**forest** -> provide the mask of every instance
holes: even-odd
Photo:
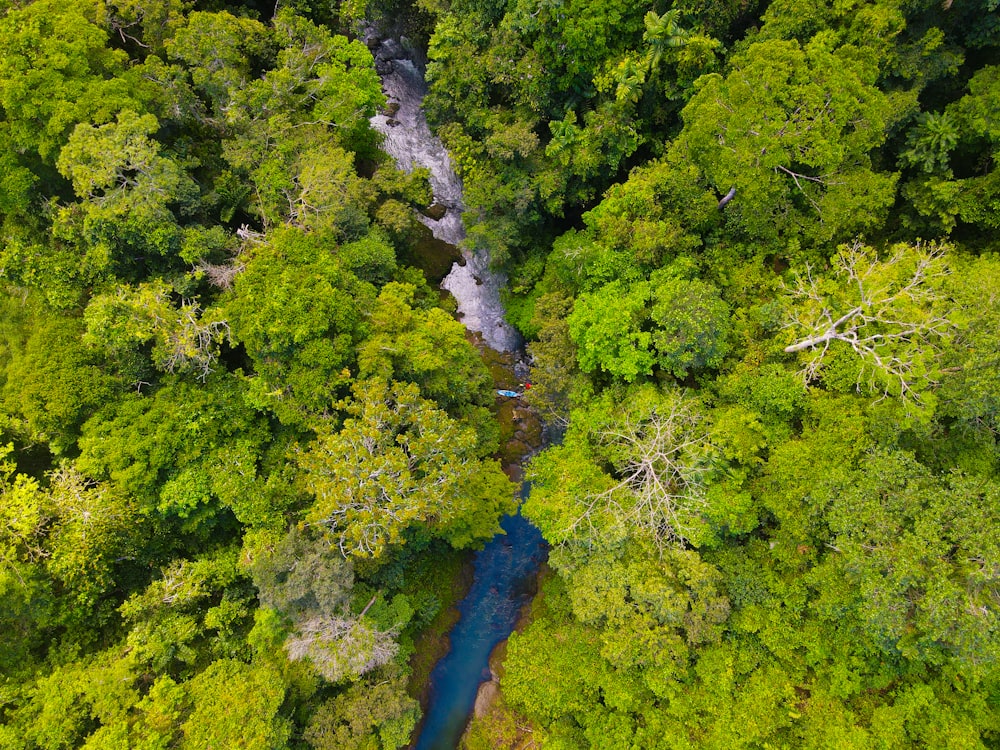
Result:
[[[517,485],[504,470],[494,368],[418,260],[433,196],[425,170],[398,171],[368,121],[387,105],[362,24],[404,37],[426,64],[426,111],[465,184],[467,247],[487,253],[509,279],[503,301],[532,362],[529,402],[557,438],[525,464],[531,491],[522,509],[551,546],[538,593],[504,650],[499,699],[462,739],[465,750],[867,750],[1000,749],[1000,0],[246,0],[0,0],[0,747],[12,750],[220,749],[391,750],[407,747],[420,720],[422,692],[471,557],[517,507]]]

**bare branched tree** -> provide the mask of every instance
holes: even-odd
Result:
[[[897,246],[886,260],[879,260],[874,250],[857,242],[842,248],[834,260],[833,278],[817,278],[809,267],[788,291],[791,301],[789,318],[784,327],[804,336],[783,349],[789,353],[805,352],[802,374],[807,383],[817,379],[835,341],[848,346],[862,361],[864,366],[858,380],[858,388],[867,385],[882,392],[882,397],[897,395],[905,400],[920,401],[919,390],[934,383],[932,364],[939,350],[938,345],[951,336],[955,326],[944,311],[944,299],[940,282],[949,272],[941,246]]]
[[[196,270],[203,272],[209,283],[218,288],[226,290],[231,289],[236,277],[245,269],[246,264],[237,257],[228,262],[216,264],[200,259],[195,265]]]
[[[331,682],[336,682],[349,677],[355,678],[388,663],[396,656],[399,647],[395,641],[396,631],[380,631],[367,622],[363,614],[356,617],[330,616],[315,617],[299,624],[295,632],[286,640],[285,647],[291,660],[308,659],[322,676]]]
[[[161,339],[158,345],[158,366],[168,372],[183,371],[193,371],[200,380],[204,381],[213,370],[213,366],[219,356],[218,343],[231,337],[230,325],[225,320],[207,321],[202,317],[202,310],[196,302],[189,300],[183,300],[180,309],[176,311],[176,319],[171,327],[164,327],[159,334]]]
[[[707,477],[713,466],[714,449],[709,440],[709,432],[694,402],[678,391],[662,396],[650,409],[625,409],[622,416],[597,435],[598,446],[614,468],[615,484],[586,498],[585,509],[573,525],[592,524],[595,512],[608,513],[631,528],[639,529],[648,534],[659,549],[687,544],[695,534],[706,500]]]
[[[246,245],[259,244],[264,242],[265,238],[265,234],[251,229],[248,224],[243,224],[236,232],[237,237],[243,241]]]
[[[360,613],[351,612],[351,601],[354,582],[353,567],[323,538],[310,537],[297,527],[292,527],[284,539],[275,547],[260,554],[251,567],[261,605],[277,610],[292,622],[293,627],[284,644],[291,660],[308,660],[323,677],[332,682],[357,677],[390,662],[399,650],[395,639],[403,626],[398,622],[386,629],[381,629],[366,615],[379,599],[379,593],[374,594]]]

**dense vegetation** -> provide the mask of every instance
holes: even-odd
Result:
[[[471,205],[472,236],[511,269],[510,310],[532,339],[536,404],[567,427],[563,442],[532,462],[533,491],[524,509],[553,545],[550,577],[526,630],[511,639],[501,683],[506,703],[472,730],[473,747],[512,747],[528,736],[545,748],[980,748],[1000,745],[1000,582],[997,363],[1000,266],[994,236],[1000,225],[1000,66],[1000,16],[996,2],[708,2],[704,3],[512,2],[424,4],[435,20],[429,42],[430,109],[461,165]]]
[[[511,276],[507,305],[534,358],[532,401],[565,435],[531,463],[527,513],[552,544],[550,573],[525,628],[508,645],[499,706],[471,729],[469,747],[624,748],[992,748],[1000,746],[1000,333],[1000,169],[1000,4],[995,0],[681,0],[651,4],[600,0],[440,0],[256,4],[165,0],[0,0],[0,623],[0,746],[23,750],[74,748],[396,748],[405,746],[419,713],[409,667],[415,639],[438,618],[459,551],[490,537],[515,496],[494,458],[499,442],[488,369],[420,272],[407,265],[422,232],[413,215],[432,201],[424,174],[395,171],[367,122],[384,102],[369,50],[352,36],[357,19],[406,20],[408,37],[428,50],[428,111],[466,181],[470,245],[487,249]]]
[[[0,136],[3,294],[0,335],[0,620],[0,746],[7,748],[397,748],[406,742],[420,711],[406,689],[414,638],[434,620],[454,585],[439,562],[492,536],[514,503],[514,488],[491,457],[499,447],[488,369],[422,274],[399,260],[418,235],[414,210],[431,202],[425,174],[400,174],[382,154],[368,120],[384,101],[369,49],[308,18],[309,8],[282,8],[272,19],[240,7],[194,9],[186,2],[106,4],[84,0],[43,0],[7,9],[0,23]]]

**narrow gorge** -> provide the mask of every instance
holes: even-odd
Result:
[[[494,648],[511,634],[520,613],[534,593],[538,570],[546,555],[546,546],[539,530],[518,514],[502,519],[503,534],[499,534],[475,555],[473,584],[459,607],[460,619],[450,633],[450,649],[431,672],[426,710],[413,747],[417,750],[455,750],[472,713],[480,685],[493,677],[488,661]],[[428,170],[438,218],[420,214],[420,218],[436,239],[458,248],[464,239],[462,184],[441,141],[431,133],[420,104],[427,89],[422,72],[399,40],[369,38],[388,103],[385,111],[371,119],[373,127],[385,136],[383,147],[401,169],[408,172],[420,166]],[[526,377],[527,365],[518,360],[523,342],[517,332],[506,320],[500,292],[507,278],[490,267],[488,254],[462,249],[462,260],[455,263],[440,285],[456,299],[459,318],[470,332],[481,335],[484,347],[508,355],[517,379]],[[525,409],[505,409],[515,418]]]

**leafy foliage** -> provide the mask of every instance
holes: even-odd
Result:
[[[352,401],[344,405],[348,415],[339,431],[320,428],[316,442],[298,458],[307,490],[317,498],[307,517],[330,531],[344,556],[377,557],[390,545],[403,542],[403,532],[417,522],[449,538],[456,516],[482,518],[483,527],[462,531],[451,539],[456,546],[465,546],[479,536],[490,537],[496,532],[497,511],[510,508],[512,490],[495,463],[482,462],[477,456],[475,434],[420,397],[416,386],[371,380],[357,383]]]
[[[368,120],[386,104],[373,58],[353,24],[364,16],[395,24],[427,55],[427,110],[464,178],[468,249],[486,249],[512,280],[505,296],[533,360],[523,401],[545,412],[558,439],[529,464],[533,489],[523,508],[553,546],[545,584],[506,652],[498,712],[473,726],[468,743],[557,748],[986,748],[998,743],[998,371],[1000,68],[998,2],[727,0],[657,4],[589,0],[231,3],[33,0],[0,3],[0,642],[0,746],[15,748],[401,748],[418,722],[420,689],[406,664],[450,591],[461,589],[460,559],[440,572],[440,556],[480,545],[516,505],[513,484],[500,469],[493,379],[460,324],[405,259],[417,256],[418,210],[434,201],[425,171],[396,172]]]

